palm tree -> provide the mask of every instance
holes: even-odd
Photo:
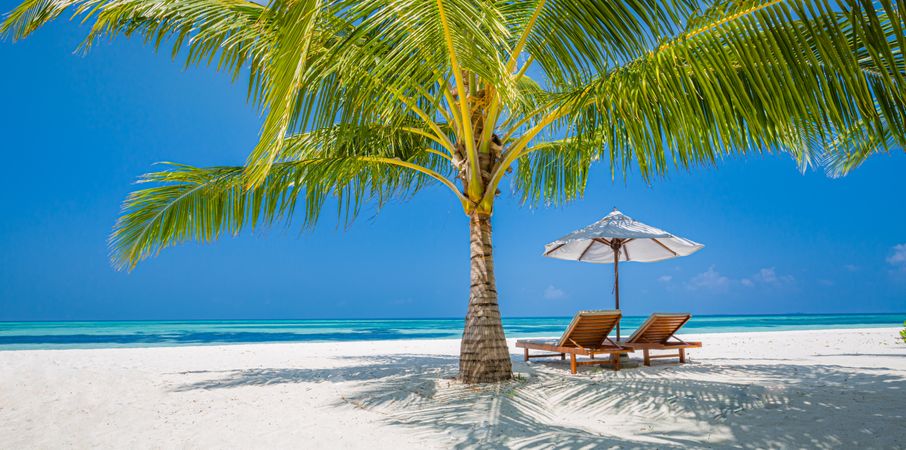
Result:
[[[140,179],[152,186],[132,192],[110,238],[113,263],[126,270],[166,247],[189,240],[205,241],[290,217],[312,226],[327,199],[336,199],[346,220],[353,218],[363,204],[380,205],[438,183],[448,188],[469,219],[471,259],[470,297],[461,347],[460,376],[464,382],[494,382],[511,378],[511,364],[501,324],[492,258],[491,217],[502,180],[512,172],[511,187],[525,204],[562,204],[582,195],[592,162],[609,159],[611,176],[635,169],[647,180],[668,170],[713,164],[727,155],[781,151],[791,154],[805,167],[819,161],[835,173],[846,173],[871,154],[901,148],[906,140],[906,102],[903,53],[906,7],[902,1],[812,0],[635,0],[613,1],[587,0],[272,0],[268,5],[242,0],[27,0],[8,15],[0,32],[19,40],[67,10],[94,22],[81,48],[87,50],[101,37],[138,35],[155,46],[172,45],[173,56],[183,53],[187,66],[207,64],[248,80],[249,99],[265,113],[260,138],[244,166],[201,168],[175,164]]]

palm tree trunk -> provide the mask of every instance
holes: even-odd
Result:
[[[489,383],[512,379],[512,367],[509,353],[503,330],[498,304],[493,265],[490,216],[476,213],[470,217],[471,283],[469,304],[461,346],[460,365],[460,379],[466,383]]]

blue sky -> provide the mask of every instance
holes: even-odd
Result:
[[[4,87],[0,124],[4,162],[0,235],[0,320],[400,317],[459,317],[465,314],[468,284],[467,220],[447,191],[433,188],[404,203],[393,203],[376,215],[368,210],[348,229],[338,226],[329,210],[315,232],[280,227],[204,245],[189,244],[165,251],[130,273],[113,271],[107,259],[106,237],[135,178],[161,160],[203,165],[240,164],[255,144],[261,118],[245,100],[245,85],[208,69],[183,70],[182,65],[132,39],[98,45],[87,58],[72,53],[87,30],[72,23],[57,21],[21,43],[0,42],[0,82]],[[705,244],[705,249],[692,256],[658,263],[620,265],[624,314],[687,310],[696,314],[906,312],[906,209],[903,205],[906,158],[902,153],[875,157],[848,178],[828,179],[819,169],[801,174],[791,159],[783,155],[726,160],[717,168],[678,172],[649,186],[636,177],[611,182],[607,165],[596,167],[585,198],[564,208],[529,209],[507,194],[499,200],[494,218],[498,289],[504,316],[570,315],[577,309],[611,307],[612,267],[541,258],[542,245],[605,215],[615,206],[634,218]],[[9,10],[14,4],[4,0],[0,9]]]

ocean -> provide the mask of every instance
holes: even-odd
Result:
[[[94,348],[139,347],[193,345],[213,345],[276,342],[322,342],[337,341],[460,338],[464,319],[373,319],[339,320],[215,320],[193,321],[104,321],[0,322],[0,350]],[[902,327],[906,313],[894,314],[806,314],[784,315],[695,315],[684,328],[685,333],[701,333],[890,327]],[[539,337],[558,336],[570,321],[570,317],[533,317],[529,318],[505,318],[503,322],[507,337]],[[621,323],[623,336],[628,336],[646,317],[626,316]]]

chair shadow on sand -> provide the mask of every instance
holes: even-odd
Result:
[[[567,374],[561,362],[525,364],[514,357],[514,370],[522,375],[512,382],[485,386],[467,386],[454,381],[458,363],[454,356],[379,355],[341,359],[350,366],[326,369],[255,369],[208,373],[220,377],[175,387],[176,392],[294,383],[352,382],[334,406],[357,408],[382,414],[388,424],[407,427],[426,436],[446,435],[452,448],[604,448],[616,446],[632,448],[707,447],[767,448],[895,448],[906,443],[906,377],[877,369],[823,365],[769,364],[740,361],[696,361],[683,365],[666,364],[617,372],[596,368],[582,369],[577,377]]]

